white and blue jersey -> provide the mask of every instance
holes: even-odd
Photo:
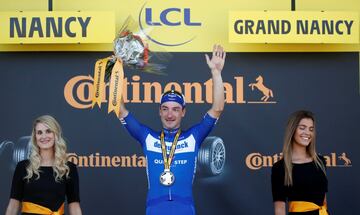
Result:
[[[160,183],[160,176],[164,169],[160,138],[160,132],[155,131],[148,127],[140,123],[130,113],[124,118],[121,121],[128,131],[141,145],[146,158],[147,164],[146,168],[148,180],[148,190],[146,215],[176,214],[187,215],[195,214],[194,204],[192,194],[192,186],[196,168],[196,162],[198,151],[202,142],[210,132],[214,126],[217,120],[208,114],[205,115],[201,122],[195,125],[186,131],[182,131],[177,143],[173,160],[169,169],[174,173],[175,179],[174,185],[169,186],[165,186]],[[167,153],[168,155],[177,130],[170,130],[164,129]]]

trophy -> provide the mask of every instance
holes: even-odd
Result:
[[[109,92],[108,113],[114,111],[118,118],[119,117],[120,111],[120,103],[123,89],[124,69],[124,65],[134,69],[146,72],[158,74],[166,74],[162,72],[165,68],[165,65],[159,64],[149,63],[150,53],[148,46],[141,37],[141,33],[132,33],[139,29],[132,18],[128,17],[119,32],[113,43],[114,51],[114,55],[98,60],[95,65],[94,76],[94,91],[92,103],[93,108],[97,103],[100,108],[103,99],[106,83],[109,83]]]

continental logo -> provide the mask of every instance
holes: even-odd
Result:
[[[137,154],[129,155],[116,156],[102,155],[100,153],[96,152],[89,155],[79,155],[75,153],[68,153],[68,160],[72,162],[78,166],[78,167],[93,168],[127,168],[146,167],[146,158],[143,156],[138,156]]]
[[[247,155],[245,162],[247,167],[252,170],[258,170],[264,167],[272,167],[274,163],[275,163],[282,158],[282,153],[271,155],[262,155],[261,153],[255,152]],[[325,157],[326,161],[326,166],[329,167],[352,167],[351,163],[351,159],[349,158],[345,152],[338,154],[334,152],[327,155],[322,155]]]
[[[262,94],[261,97],[260,101],[249,101],[249,103],[275,103],[277,102],[269,101],[268,101],[269,99],[274,97],[273,92],[271,89],[264,85],[264,78],[260,75],[254,80],[257,82],[251,83],[247,86],[251,87],[251,89],[253,92],[255,88],[256,89]]]
[[[149,40],[159,45],[164,46],[180,46],[188,43],[195,39],[197,33],[202,25],[202,22],[198,20],[200,19],[194,14],[198,11],[189,7],[185,7],[174,5],[174,1],[162,1],[161,4],[152,3],[148,2],[144,4],[140,10],[138,18],[139,25],[142,32]]]
[[[159,103],[162,92],[172,89],[178,90],[184,94],[188,104],[194,103],[198,104],[207,103],[212,103],[212,80],[210,79],[204,82],[185,82],[181,83],[175,82],[169,82],[164,86],[159,82],[147,82],[141,81],[141,76],[136,75],[124,79],[124,83],[123,96],[125,103],[129,102],[134,103]],[[227,104],[274,104],[277,102],[273,100],[274,95],[273,90],[264,84],[264,79],[262,76],[258,76],[255,80],[250,80],[245,89],[244,81],[244,77],[240,76],[235,76],[231,82],[224,82],[225,94],[225,100]],[[91,108],[94,86],[93,76],[92,78],[89,74],[88,76],[79,75],[72,78],[65,84],[64,91],[64,95],[65,99],[69,105],[77,109],[86,109]],[[104,90],[103,100],[102,103],[106,103],[108,96],[107,94],[108,90]],[[245,100],[245,91],[250,91],[246,95],[250,100]],[[108,83],[104,88],[109,88]],[[130,100],[128,95],[132,95]]]

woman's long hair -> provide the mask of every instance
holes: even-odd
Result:
[[[55,136],[54,151],[55,160],[52,168],[55,174],[55,181],[58,182],[65,176],[68,177],[70,169],[67,164],[67,158],[66,149],[67,151],[66,143],[62,135],[62,130],[58,122],[51,116],[47,115],[43,115],[34,120],[32,128],[31,143],[31,148],[30,153],[29,164],[26,168],[27,174],[24,178],[30,180],[35,174],[38,180],[40,176],[39,171],[41,160],[40,149],[36,142],[36,133],[35,129],[37,124],[41,123],[47,126],[54,135]]]
[[[314,128],[311,142],[306,148],[307,153],[312,159],[317,167],[321,169],[325,175],[325,168],[322,162],[318,156],[316,152],[316,133],[315,118],[313,113],[309,111],[302,110],[293,113],[288,120],[285,132],[284,139],[283,152],[283,156],[285,168],[285,172],[284,185],[287,186],[292,186],[293,184],[292,169],[293,171],[292,156],[292,144],[294,141],[294,135],[299,124],[302,119],[311,119],[314,124]]]

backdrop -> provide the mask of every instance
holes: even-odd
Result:
[[[308,109],[316,114],[318,135],[317,150],[327,158],[329,189],[327,197],[331,214],[357,214],[353,209],[359,201],[359,160],[360,144],[359,129],[360,109],[358,53],[228,53],[223,74],[226,91],[226,104],[224,112],[210,136],[221,137],[226,148],[225,165],[219,175],[197,174],[193,187],[197,214],[271,214],[273,210],[270,179],[272,164],[279,159],[280,155],[285,124],[289,114],[300,109]],[[92,53],[74,52],[30,52],[26,53],[0,53],[0,97],[1,101],[0,150],[0,210],[5,211],[9,197],[11,180],[15,163],[26,155],[32,121],[39,115],[51,114],[61,123],[68,145],[69,159],[78,165],[83,214],[93,215],[100,214],[144,214],[147,185],[144,158],[139,144],[131,138],[113,113],[107,115],[107,101],[103,102],[101,108],[95,107],[91,110],[93,68],[97,59],[111,55],[109,52]],[[179,88],[186,96],[188,101],[187,110],[182,127],[187,128],[198,122],[210,107],[211,95],[210,73],[205,61],[204,53],[173,53],[171,60],[167,64],[167,75],[161,76],[124,68],[127,79],[126,96],[127,108],[143,123],[156,129],[161,128],[158,112],[158,98],[165,87]]]

